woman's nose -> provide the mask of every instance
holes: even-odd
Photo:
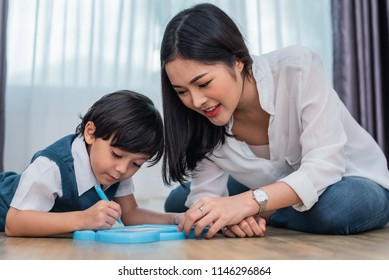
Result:
[[[206,103],[207,99],[205,95],[199,91],[196,91],[191,93],[192,101],[193,106],[196,108],[200,108]]]

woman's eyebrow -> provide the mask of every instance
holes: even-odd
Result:
[[[190,81],[190,84],[192,84],[207,74],[209,73],[204,73],[202,74],[201,74],[197,76]]]
[[[204,76],[208,74],[209,73],[205,73],[201,74],[193,78],[189,83],[192,84],[196,82],[198,80]],[[176,87],[183,87],[179,85],[176,85],[172,84],[172,87],[178,88]]]

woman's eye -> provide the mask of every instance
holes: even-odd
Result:
[[[199,88],[204,88],[208,86],[211,81],[209,81],[205,83],[199,85]]]
[[[176,91],[177,93],[177,95],[182,95],[186,93],[186,91],[184,90],[180,90],[182,91]]]

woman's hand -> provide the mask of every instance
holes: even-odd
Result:
[[[247,220],[243,221],[246,217],[249,217],[258,212],[258,204],[253,200],[250,192],[246,192],[241,194],[233,196],[220,198],[221,197],[206,197],[201,199],[190,207],[179,222],[178,229],[184,231],[188,236],[193,226],[195,226],[194,232],[195,236],[200,236],[205,227],[210,227],[205,235],[205,238],[211,238],[220,230],[227,226],[233,225],[237,225],[242,222],[240,229],[245,228],[247,232],[244,231],[246,235],[251,234],[249,229],[246,229]],[[249,228],[256,234],[260,235],[263,230],[258,224],[258,227],[253,225]],[[237,228],[230,233],[238,234],[237,233],[241,234]],[[250,226],[253,221],[249,219]]]
[[[222,230],[224,235],[228,237],[263,237],[266,231],[266,220],[262,218],[259,216],[251,216],[242,220],[242,221],[235,225],[229,226],[224,227]]]

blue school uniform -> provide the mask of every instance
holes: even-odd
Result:
[[[60,171],[62,190],[62,196],[56,198],[54,205],[50,211],[51,212],[62,212],[79,211],[84,210],[90,207],[100,200],[101,200],[93,187],[93,186],[79,197],[74,168],[74,160],[71,151],[71,147],[76,136],[75,134],[71,134],[60,139],[43,150],[36,153],[31,160],[32,163],[37,157],[42,156],[46,157],[55,162],[58,166]],[[4,172],[0,174],[0,231],[4,231],[5,227],[5,218],[19,183],[21,174],[13,172]],[[119,182],[109,187],[105,192],[109,200],[113,198],[119,186]]]

